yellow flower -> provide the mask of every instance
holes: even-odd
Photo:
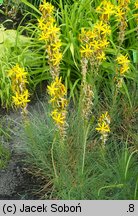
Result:
[[[48,88],[48,94],[51,96],[53,96],[57,98],[60,98],[66,95],[66,90],[65,86],[61,83],[61,78],[56,77],[55,81],[52,82],[50,86],[46,87]]]
[[[88,58],[89,57],[90,57],[92,52],[93,52],[89,45],[87,44],[86,43],[86,47],[83,47],[83,45],[81,50],[80,50],[82,57],[83,55]]]
[[[110,132],[110,130],[109,125],[105,122],[101,122],[103,123],[98,123],[98,128],[97,126],[96,130],[103,134],[104,133]]]
[[[45,24],[44,23],[45,19],[41,17],[42,18],[38,19],[38,26],[42,31],[44,28]]]
[[[130,60],[129,61],[127,55],[123,56],[125,55],[119,55],[117,58],[117,60],[118,64],[122,64],[121,65],[125,64],[129,64]]]
[[[57,124],[61,124],[62,126],[65,122],[65,116],[63,112],[62,113],[58,113],[60,112],[56,109],[51,113],[51,115],[53,119],[56,123]]]
[[[52,81],[51,86],[47,86],[49,95],[51,96],[55,96],[58,89],[55,82],[53,82]]]
[[[103,26],[102,33],[100,34],[105,35],[110,35],[111,33],[111,31],[110,26],[105,23]]]
[[[59,28],[55,26],[51,26],[49,29],[49,35],[55,37],[56,37],[56,34],[60,32],[60,28]]]
[[[98,59],[101,61],[106,60],[106,57],[104,52],[100,52],[102,53],[98,53],[97,58]]]
[[[57,101],[57,99],[54,95],[54,97],[50,99],[49,103],[52,103],[53,105],[54,107],[54,105]]]
[[[49,60],[52,62],[53,62],[53,66],[55,66],[59,65],[60,62],[62,58],[62,53],[57,52],[56,54],[56,51],[53,55],[52,59]]]
[[[94,29],[95,29],[100,33],[102,30],[103,32],[103,25],[104,25],[103,21],[99,21],[94,25]]]
[[[42,31],[40,35],[39,40],[46,41],[49,39],[49,32],[46,32]]]
[[[105,1],[102,1],[100,5],[97,7],[96,11],[101,13],[102,15],[102,19],[107,18],[109,21],[110,16],[114,14],[114,5],[109,1],[103,0]]]
[[[20,64],[16,64],[13,68],[8,71],[8,75],[10,78],[14,78],[12,79],[16,81],[18,80],[18,82],[22,82],[23,81],[25,83],[27,83],[27,78],[26,80],[27,72],[23,71],[25,70],[18,65]]]
[[[51,44],[52,48],[54,51],[60,49],[60,48],[62,44],[60,40],[58,41],[54,44],[55,43]]]
[[[122,75],[129,70],[129,65],[128,64],[124,64],[120,69],[120,74]]]
[[[93,31],[88,30],[85,34],[85,36],[89,39],[93,39],[97,37],[97,33]]]
[[[94,26],[94,31],[96,29],[97,30],[99,34],[106,35],[110,35],[111,33],[111,31],[110,26],[102,21],[98,21]]]
[[[101,139],[103,143],[104,145],[107,140],[108,133],[110,132],[110,126],[109,128],[110,121],[110,117],[108,113],[109,112],[106,112],[102,114],[98,120],[98,127],[96,127],[96,129],[101,135]]]
[[[21,107],[22,108],[26,107],[27,103],[31,100],[27,99],[29,98],[29,93],[27,89],[22,93],[17,92],[16,91],[15,96],[12,96],[13,102],[13,104],[17,107]]]
[[[114,12],[114,7],[111,3],[110,5],[108,1],[106,6],[105,4],[105,6],[102,13],[104,13],[102,15],[103,19],[106,14],[108,19],[109,19],[112,14],[113,16]]]
[[[115,12],[115,16],[118,18],[115,20],[119,22],[124,19],[125,12],[124,12],[122,7],[121,6],[117,6]]]
[[[92,47],[94,50],[95,51],[99,50],[100,48],[100,44],[98,40],[92,40],[94,41],[90,43]]]
[[[44,11],[48,14],[52,14],[54,9],[54,5],[53,7],[50,3],[46,2],[46,0],[43,0],[43,4],[41,4],[39,8],[42,13]]]
[[[104,39],[99,42],[101,48],[105,48],[109,45],[109,41],[106,40],[108,39]]]

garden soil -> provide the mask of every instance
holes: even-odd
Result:
[[[21,152],[20,152],[18,147],[20,147],[21,143],[18,136],[16,135],[16,131],[20,129],[19,128],[18,124],[21,120],[21,116],[19,112],[14,112],[12,111],[7,114],[7,112],[4,116],[4,112],[0,109],[0,114],[1,118],[4,118],[4,124],[10,125],[10,127],[14,133],[13,132],[12,139],[11,138],[9,142],[4,142],[4,138],[3,141],[5,146],[10,150],[11,154],[10,161],[9,159],[8,163],[4,169],[0,169],[0,200],[7,199],[18,199],[16,200],[25,199],[37,199],[41,198],[37,196],[36,195],[33,191],[35,191],[39,188],[36,189],[37,185],[39,185],[40,182],[33,176],[27,172],[26,171],[27,167],[25,165],[23,161],[25,157],[24,156]],[[29,106],[29,111],[34,110],[38,110],[39,102]],[[0,141],[2,141],[2,137],[0,137]]]

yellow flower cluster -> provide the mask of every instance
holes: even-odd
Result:
[[[118,64],[119,69],[118,67],[117,72],[115,79],[117,83],[116,84],[117,87],[120,88],[122,87],[123,79],[124,74],[129,70],[129,65],[130,61],[127,56],[128,55],[123,56],[125,55],[119,55],[116,60]]]
[[[47,2],[44,0],[42,4],[40,6],[40,10],[42,13],[42,15],[40,19],[38,19],[38,24],[40,31],[41,29],[41,34],[39,39],[45,41],[46,45],[46,50],[48,54],[48,59],[51,73],[53,78],[59,76],[59,65],[62,58],[62,54],[60,51],[61,46],[60,33],[60,28],[57,27],[56,22],[56,21],[53,15],[54,7],[51,3]]]
[[[28,83],[27,80],[27,72],[25,72],[23,68],[21,68],[17,63],[13,68],[8,71],[8,75],[11,80],[13,96],[12,97],[13,105],[18,108],[22,108],[23,112],[26,112],[27,104],[30,100],[29,99],[29,93],[26,87],[26,83]]]
[[[47,87],[48,89],[48,94],[50,95],[51,99],[49,102],[52,104],[53,111],[52,111],[51,115],[56,124],[60,130],[62,137],[65,135],[65,127],[67,123],[66,122],[66,116],[67,110],[66,112],[67,102],[66,96],[67,92],[65,86],[62,84],[61,79],[61,78],[56,77],[54,81]]]
[[[125,56],[123,55],[119,55],[117,58],[117,62],[120,66],[120,68],[119,72],[122,77],[126,71],[127,72],[129,69],[129,65],[130,61],[126,55]]]
[[[81,88],[82,86],[81,100],[82,98],[81,105],[82,113],[84,118],[87,119],[91,113],[91,110],[93,103],[92,101],[94,97],[94,94],[91,86],[88,82],[87,84],[86,78],[88,62],[90,62],[91,67],[93,71],[97,72],[99,66],[102,62],[102,61],[106,59],[105,54],[105,50],[109,43],[108,38],[111,32],[110,28],[108,24],[103,22],[104,21],[98,21],[94,26],[92,30],[85,30],[83,27],[81,30],[81,34],[79,35],[79,39],[81,43],[81,47],[80,51],[81,55],[82,75],[82,83]]]
[[[105,21],[109,21],[110,17],[114,14],[114,6],[110,1],[104,0],[103,0],[100,5],[96,8],[96,11],[101,14],[101,15],[100,19]]]
[[[60,35],[60,28],[57,27],[56,22],[56,21],[53,14],[54,12],[54,6],[50,3],[45,0],[43,0],[43,1],[40,5],[40,10],[42,14],[41,18],[39,19],[38,20],[38,24],[40,31],[41,29],[41,34],[39,39],[44,41],[46,46],[46,50],[48,55],[48,63],[50,67],[50,72],[52,76],[53,82],[47,87],[48,91],[48,95],[49,94],[51,98],[49,102],[50,104],[51,102],[53,110],[51,113],[51,115],[56,124],[60,130],[61,135],[63,138],[65,134],[66,116],[66,112],[67,100],[65,97],[67,93],[66,90],[65,86],[61,83],[61,78],[59,78],[60,64],[62,58],[62,54],[60,51],[62,43],[61,44]]]
[[[119,27],[119,38],[120,44],[124,41],[125,33],[125,31],[127,27],[127,13],[129,10],[129,6],[130,0],[118,0],[118,5],[114,8],[116,9],[115,11],[116,21],[118,21]]]
[[[108,46],[109,42],[107,36],[109,36],[111,32],[110,26],[102,21],[98,21],[94,26],[93,30],[84,30],[84,27],[81,31],[81,33],[79,37],[82,45],[81,46],[81,51],[80,49],[81,55],[81,56],[90,60],[90,59],[97,63],[97,62],[101,63],[102,61],[106,59],[105,54],[105,48]]]
[[[102,114],[98,120],[98,127],[96,127],[96,129],[101,135],[101,139],[104,144],[105,144],[105,143],[107,140],[108,133],[110,132],[110,126],[109,128],[110,121],[110,117],[108,113],[109,112],[104,112],[106,113]]]
[[[130,0],[119,0],[117,1],[118,5],[117,6],[113,4],[108,0],[103,0],[99,6],[97,7],[96,11],[101,14],[101,15],[100,19],[104,21],[105,22],[109,21],[110,17],[113,15],[117,16],[116,17],[116,21],[120,22],[123,21],[124,21],[125,16],[129,9],[129,6],[128,6],[130,2]],[[136,6],[136,3],[135,4]]]
[[[129,10],[129,6],[130,0],[119,0],[117,1],[117,5],[113,4],[108,0],[103,0],[97,8],[96,10],[100,15],[100,20],[101,20],[106,23],[108,23],[110,19],[110,18],[113,14],[115,16],[115,20],[118,22],[119,28],[119,38],[120,44],[124,41],[126,26],[127,28],[127,13]]]

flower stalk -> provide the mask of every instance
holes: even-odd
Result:
[[[49,103],[51,104],[52,108],[51,116],[57,127],[60,133],[61,138],[64,140],[66,133],[66,126],[67,128],[66,118],[67,110],[66,112],[67,104],[67,98],[66,100],[67,91],[65,87],[62,83],[61,81],[61,77],[59,76],[60,68],[60,63],[62,58],[62,54],[60,50],[62,45],[60,38],[60,28],[56,26],[56,21],[53,14],[54,12],[54,6],[50,3],[45,0],[40,4],[40,10],[42,14],[41,18],[39,19],[38,20],[38,24],[39,28],[41,31],[40,37],[39,39],[45,42],[45,48],[48,55],[48,63],[50,67],[50,72],[52,77],[52,81],[50,85],[49,84],[47,88],[50,98]]]

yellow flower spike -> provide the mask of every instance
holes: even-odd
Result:
[[[54,6],[50,3],[49,3],[44,0],[42,4],[40,6],[40,10],[42,13],[42,15],[40,19],[38,19],[38,26],[41,31],[41,33],[39,37],[39,40],[45,41],[46,45],[45,47],[47,52],[48,57],[48,61],[50,68],[50,72],[53,78],[53,79],[57,76],[59,75],[59,70],[60,70],[59,66],[62,59],[62,54],[60,51],[60,49],[62,45],[60,39],[60,29],[56,24],[56,20],[53,13],[54,11]]]
[[[110,16],[114,14],[114,6],[112,5],[107,4],[103,11],[102,17],[105,18],[105,15],[109,21]]]

